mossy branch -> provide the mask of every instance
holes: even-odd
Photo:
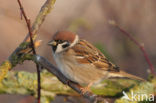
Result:
[[[30,43],[29,36],[28,34],[22,43],[21,43],[9,57],[9,58],[0,65],[0,93],[19,94],[27,94],[31,95],[36,96],[37,90],[37,79],[36,74],[25,72],[9,72],[9,74],[8,75],[8,71],[18,64],[23,63],[24,60],[35,60],[35,62],[40,64],[41,65],[46,68],[46,66],[41,62],[37,61],[35,56],[31,54],[28,54],[32,51],[30,47]],[[138,86],[136,81],[123,79],[119,79],[117,80],[113,80],[111,81],[105,80],[99,84],[95,86],[91,87],[91,89],[94,94],[91,94],[91,96],[85,95],[83,96],[93,97],[98,95],[116,97],[121,96],[122,91],[125,90],[125,91],[130,89],[131,88],[135,85],[136,85],[134,89],[134,91],[139,89],[135,89],[136,88],[140,88],[142,85],[148,92],[146,93],[151,93],[151,92],[155,94],[156,90],[155,91],[156,83],[153,79],[151,83],[146,82],[142,84],[142,83]],[[76,93],[68,87],[63,85],[62,83],[58,81],[57,78],[62,81],[65,84],[67,84],[72,88],[79,93],[81,93],[80,89],[75,87],[78,86],[74,84],[69,82],[69,84],[67,83],[68,79],[63,76],[64,75],[58,76],[60,72],[56,71],[58,69],[51,69],[48,71],[51,71],[55,76],[52,75],[46,72],[44,72],[40,75],[42,75],[41,81],[42,89],[42,100],[46,100],[48,102],[53,99],[55,95],[60,94],[66,94],[70,95],[71,94]],[[33,40],[35,40],[37,36],[37,33],[46,16],[54,6],[56,0],[47,0],[43,6],[42,7],[32,26]],[[120,102],[120,98],[117,102],[119,103],[123,103],[122,101]],[[148,89],[150,88],[155,88],[153,89]]]
[[[1,82],[9,70],[10,70],[15,66],[20,63],[24,61],[26,59],[23,57],[27,56],[26,52],[27,53],[31,51],[30,46],[29,34],[28,33],[24,40],[15,50],[8,58],[7,60],[3,62],[0,66],[0,82]],[[31,30],[32,30],[33,38],[35,40],[37,36],[37,33],[41,25],[44,21],[45,18],[50,11],[53,7],[54,5],[56,0],[47,0],[41,8],[41,9],[36,18]]]
[[[91,87],[92,92],[96,94],[97,95],[106,96],[113,99],[115,97],[119,97],[121,96],[123,89],[125,92],[130,90],[131,92],[132,90],[135,92],[146,91],[145,93],[149,94],[154,92],[156,84],[156,79],[154,79],[150,82],[152,83],[146,82],[139,84],[136,81],[132,80],[120,79],[116,79],[114,80],[105,80],[103,81],[99,84]],[[9,72],[4,80],[0,84],[0,94],[15,94],[30,95],[37,96],[37,77],[36,73],[31,73],[27,72],[22,71],[18,72]],[[46,101],[52,101],[57,94],[70,95],[74,95],[72,94],[78,95],[78,94],[67,86],[66,86],[60,82],[57,78],[50,73],[44,70],[41,74],[41,82],[42,90],[41,88],[42,93],[41,97],[42,95],[41,101],[45,101],[43,103]],[[128,103],[130,103],[127,101],[122,99],[118,99],[117,98],[116,103],[125,103],[125,101]],[[126,93],[129,94],[131,93]]]

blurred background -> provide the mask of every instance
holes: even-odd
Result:
[[[142,53],[135,44],[122,34],[119,30],[112,26],[108,22],[109,20],[113,20],[125,30],[129,33],[141,43],[144,44],[146,50],[149,55],[150,59],[156,68],[156,47],[153,45],[156,44],[156,24],[155,20],[156,16],[155,10],[156,10],[156,0],[94,0],[56,0],[56,3],[52,12],[48,15],[39,32],[38,39],[41,39],[43,41],[41,45],[37,50],[37,53],[47,58],[52,62],[51,48],[47,46],[47,42],[50,41],[54,33],[60,30],[71,30],[76,32],[80,37],[89,41],[93,44],[102,49],[107,53],[109,58],[122,69],[132,74],[145,78],[147,78],[149,66],[147,64]],[[20,12],[19,7],[16,0],[0,0],[0,63],[7,59],[8,57],[23,40],[28,32],[24,19],[22,21],[20,18]],[[21,0],[27,14],[33,23],[36,16],[45,0]],[[26,103],[26,99],[30,103],[34,101],[33,97],[28,96],[10,95],[0,95],[0,103]],[[25,63],[14,68],[14,70],[18,71],[23,70],[25,71],[36,72],[36,69],[34,63],[26,61]]]

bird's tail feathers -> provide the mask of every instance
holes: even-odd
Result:
[[[131,74],[125,72],[120,70],[119,72],[113,72],[109,73],[109,76],[107,77],[112,78],[125,78],[132,79],[140,81],[147,81],[145,80],[144,79]]]

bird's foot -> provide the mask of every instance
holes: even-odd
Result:
[[[81,87],[80,89],[82,94],[85,94],[87,92],[91,92],[90,87],[91,87],[93,83],[88,83],[90,84],[86,87]]]
[[[91,91],[90,88],[86,87],[81,87],[83,88],[80,88],[82,94],[86,94],[84,93],[89,92]]]

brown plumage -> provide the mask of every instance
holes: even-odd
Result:
[[[65,31],[60,31],[62,32],[58,32],[53,36],[53,40],[64,40],[64,41],[68,40],[69,42],[73,42],[75,38],[75,34],[71,32]],[[70,36],[69,37],[69,35],[70,35]]]
[[[76,54],[79,54],[76,56],[84,57],[82,58],[77,58],[77,59],[80,63],[81,61],[86,63],[95,65],[97,68],[98,69],[103,69],[109,71],[120,71],[116,68],[118,67],[116,66],[110,62],[108,60],[99,50],[86,41],[84,40],[80,40],[75,46],[70,49],[73,49]]]
[[[78,35],[75,34],[67,31],[62,31],[64,32],[59,32],[54,35],[53,41],[58,43],[51,43],[49,44],[56,44],[54,45],[56,46],[51,45],[53,49],[55,47],[54,52],[53,50],[53,55],[57,65],[58,65],[59,69],[66,77],[72,81],[76,82],[82,85],[86,85],[95,84],[104,79],[115,78],[126,78],[140,80],[142,81],[143,79],[133,75],[127,73],[123,71],[119,70],[119,68],[108,60],[98,49],[91,44],[85,40],[79,40]],[[64,48],[64,44],[65,46],[66,44],[70,44],[69,45]],[[58,42],[60,40],[65,42],[63,42],[59,43]]]

